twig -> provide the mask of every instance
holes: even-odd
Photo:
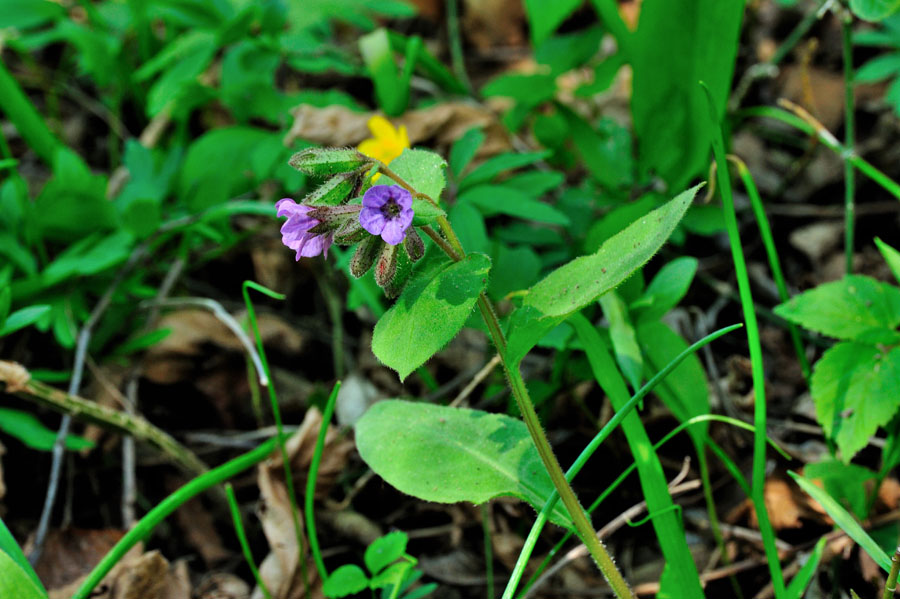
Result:
[[[195,475],[207,471],[208,467],[189,450],[169,435],[142,417],[106,407],[78,396],[69,394],[32,379],[25,368],[16,363],[0,360],[0,380],[5,386],[5,392],[84,421],[96,424],[108,430],[132,436],[137,439],[144,441],[158,449],[188,473]]]
[[[500,364],[501,360],[499,354],[495,354],[493,358],[485,364],[485,365],[473,378],[449,405],[455,407],[465,400],[480,383]]]

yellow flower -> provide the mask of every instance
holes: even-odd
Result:
[[[410,144],[405,126],[401,126],[397,130],[384,116],[376,115],[369,119],[367,124],[374,137],[362,141],[357,148],[362,154],[387,164],[401,155],[404,149],[410,148]],[[373,180],[378,178],[381,174],[376,174]]]

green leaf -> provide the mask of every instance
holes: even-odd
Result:
[[[43,585],[34,571],[23,552],[6,526],[2,519],[0,519],[0,552],[7,554],[12,559],[43,593],[46,596]]]
[[[358,593],[368,587],[369,579],[361,568],[352,564],[347,564],[340,567],[329,575],[322,588],[323,594],[327,597],[337,598]]]
[[[437,269],[424,269],[414,274],[413,278],[392,307],[381,318],[375,326],[372,343],[372,351],[383,363],[397,371],[402,380],[448,343],[465,324],[479,295],[486,288],[491,259],[482,254],[470,254],[458,263],[438,265]]]
[[[524,0],[525,7],[532,38],[534,44],[539,44],[544,40],[583,3],[583,0],[558,0],[554,1],[538,0]]]
[[[900,322],[900,289],[865,276],[850,275],[840,280],[827,283],[805,292],[776,307],[775,314],[795,323],[822,334],[844,340],[855,340],[863,342],[889,342],[893,338],[891,334]]]
[[[53,176],[43,188],[34,202],[34,213],[40,215],[38,226],[45,237],[55,240],[68,242],[94,232],[115,228],[117,221],[114,205],[105,198],[106,180],[103,176],[93,174],[79,156],[69,148],[62,146],[54,153]]]
[[[9,554],[0,551],[0,597],[7,599],[46,599],[47,595],[13,559]]]
[[[522,306],[512,313],[509,327],[508,358],[515,364],[550,330],[572,313],[591,303],[604,293],[616,287],[650,259],[665,242],[691,203],[700,186],[698,185],[682,193],[661,207],[642,217],[606,241],[596,253],[577,258],[558,268],[533,287],[525,298]]]
[[[838,344],[826,351],[816,364],[811,379],[811,394],[815,404],[817,419],[828,436],[836,441],[841,453],[841,458],[846,464],[864,446],[880,426],[885,426],[897,411],[897,398],[900,394],[900,346],[884,352],[875,347],[852,342]]]
[[[411,563],[405,561],[390,565],[372,578],[369,583],[369,587],[373,589],[393,587],[400,587],[404,579],[413,567]]]
[[[827,493],[841,502],[858,518],[863,519],[867,517],[868,500],[867,493],[867,481],[874,479],[877,474],[871,470],[856,464],[845,464],[832,459],[805,465],[803,472],[804,476],[811,480],[821,480]]]
[[[402,154],[391,162],[390,169],[408,183],[417,191],[427,195],[439,203],[441,194],[446,184],[445,169],[447,165],[446,161],[437,154],[426,150],[416,149],[405,149]],[[395,185],[396,183],[388,177],[382,176],[375,185]]]
[[[803,490],[820,504],[834,521],[836,525],[865,550],[879,566],[889,573],[891,566],[891,560],[888,556],[851,515],[841,506],[825,491],[806,478],[793,472],[787,472]]]
[[[508,416],[473,410],[394,400],[375,403],[356,425],[356,442],[361,456],[376,473],[401,491],[427,501],[450,503],[465,501],[479,504],[499,496],[514,496],[526,501],[539,511],[554,489],[524,423]],[[561,502],[551,515],[551,521],[571,529],[571,521]]]
[[[367,548],[364,555],[364,560],[366,565],[370,572],[374,575],[401,557],[405,552],[408,540],[407,535],[401,531],[393,531],[373,541]]]
[[[409,82],[402,77],[398,72],[387,31],[383,27],[359,38],[358,45],[362,57],[375,88],[375,94],[379,105],[389,116],[397,116],[403,113],[407,106],[409,99]]]
[[[537,280],[541,267],[540,257],[528,246],[512,248],[502,244],[496,244],[493,262],[492,275],[489,286],[489,295],[496,300],[500,300],[511,292],[527,289],[531,285]]]
[[[0,330],[3,330],[6,320],[9,315],[11,306],[11,297],[12,295],[10,286],[4,286],[0,291]]]
[[[870,60],[861,66],[854,75],[854,84],[875,82],[893,77],[900,74],[900,56],[896,53],[889,53]]]
[[[530,165],[549,156],[550,152],[515,153],[500,154],[484,162],[470,172],[460,183],[461,190],[480,184],[488,182],[501,173],[505,171],[519,168]]]
[[[532,107],[552,99],[556,91],[555,76],[548,74],[531,74],[510,73],[499,76],[488,83],[482,88],[481,92],[484,97],[508,97],[514,99],[519,106]]]
[[[717,114],[723,114],[734,68],[744,4],[744,0],[693,0],[689,2],[674,2],[670,0],[647,0],[642,4],[640,21],[632,45],[633,90],[631,107],[640,165],[643,174],[655,172],[676,189],[707,167],[709,160],[709,141],[712,131],[707,101],[698,81],[704,81],[712,93]]]
[[[45,451],[50,451],[53,447],[56,437],[56,432],[45,427],[36,417],[29,413],[7,408],[0,408],[0,430],[18,439],[33,449]],[[65,445],[67,449],[75,451],[92,447],[94,443],[73,435],[69,435],[66,440]]]
[[[604,314],[609,322],[610,339],[618,365],[635,392],[640,388],[642,379],[643,359],[637,340],[635,330],[630,320],[625,302],[614,290],[602,295],[599,299]]]
[[[658,320],[678,304],[687,292],[690,286],[697,269],[698,260],[687,255],[676,259],[663,266],[650,283],[640,301],[649,304],[647,308],[638,312],[640,321]]]
[[[900,252],[884,242],[880,238],[876,237],[874,240],[885,261],[890,269],[895,279],[900,283]]]
[[[414,211],[413,226],[421,226],[433,224],[439,216],[446,216],[446,212],[442,209],[435,206],[430,202],[421,198],[414,198],[412,206]]]
[[[4,336],[31,325],[38,321],[42,317],[50,310],[51,306],[42,304],[26,307],[18,310],[9,315],[0,327],[0,337]]]
[[[459,178],[466,166],[470,163],[485,140],[486,136],[480,128],[471,128],[464,133],[460,138],[456,140],[451,148],[449,158],[450,169],[455,179]]]
[[[880,21],[900,11],[900,0],[850,0],[850,9],[855,15],[864,20],[871,21]]]
[[[40,25],[48,21],[53,21],[66,17],[66,12],[63,6],[49,0],[31,0],[24,2],[17,0],[0,0],[0,29],[26,29]]]
[[[802,599],[803,596],[813,576],[817,570],[823,554],[827,539],[825,536],[821,537],[808,557],[806,562],[797,573],[791,581],[786,590],[786,595],[787,599]]]
[[[468,202],[477,206],[485,216],[503,214],[527,220],[559,225],[568,225],[570,221],[567,216],[551,205],[531,199],[527,194],[516,189],[501,185],[481,185],[467,189],[458,196],[458,202]]]
[[[172,329],[166,328],[162,328],[133,336],[114,349],[111,354],[120,356],[142,351],[163,340],[171,334]]]

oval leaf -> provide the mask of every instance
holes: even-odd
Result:
[[[462,327],[468,318],[479,295],[486,287],[491,260],[483,254],[471,254],[461,261],[442,266],[433,277],[429,277],[433,270],[427,270],[411,281],[392,308],[385,313],[375,326],[372,343],[373,353],[386,365],[396,370],[402,380],[448,343]]]
[[[900,0],[850,0],[850,8],[855,15],[864,20],[871,21],[880,21],[900,11]]]
[[[401,491],[427,501],[450,503],[465,501],[479,504],[499,496],[514,496],[526,501],[539,511],[554,490],[524,423],[508,416],[473,410],[394,400],[374,404],[356,425],[356,443],[361,456],[378,475]],[[560,503],[549,518],[553,523],[572,529],[571,518]]]
[[[388,565],[394,562],[402,556],[406,549],[408,538],[406,534],[401,531],[393,531],[372,542],[367,548],[364,555],[364,560],[366,565],[370,572],[374,575],[380,572]]]

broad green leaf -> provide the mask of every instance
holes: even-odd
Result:
[[[850,9],[855,15],[864,20],[871,21],[880,21],[900,11],[900,0],[850,0]]]
[[[606,187],[616,188],[626,186],[632,183],[634,177],[633,140],[629,130],[610,118],[603,119],[595,125],[585,120],[571,109],[560,109],[566,119],[575,147],[585,166],[596,181]]]
[[[824,490],[808,479],[791,471],[787,472],[803,490],[820,504],[834,521],[836,525],[865,550],[876,563],[888,573],[891,567],[891,559],[868,534],[857,521]]]
[[[33,449],[48,451],[52,449],[56,439],[56,432],[46,427],[33,415],[29,413],[9,408],[0,408],[0,430],[18,439]],[[75,451],[93,447],[93,443],[74,435],[69,435],[66,439],[65,445],[67,449]]]
[[[515,364],[549,331],[572,313],[595,301],[598,297],[619,285],[653,256],[666,241],[691,203],[700,186],[698,185],[682,193],[661,207],[642,217],[609,239],[593,254],[577,258],[558,268],[533,287],[525,297],[523,305],[511,314],[508,337],[508,358]]]
[[[450,219],[456,233],[463,247],[470,252],[477,252],[488,253],[490,249],[483,215],[471,204],[457,202],[450,211]]]
[[[790,301],[775,307],[775,313],[783,318],[824,335],[844,340],[854,340],[877,343],[883,340],[890,342],[892,332],[900,323],[900,289],[865,276],[850,275],[840,280],[823,284],[794,297]]]
[[[466,322],[479,295],[487,287],[490,259],[482,254],[470,254],[460,262],[440,266],[436,273],[430,270],[416,274],[396,302],[379,320],[375,327],[372,342],[373,353],[385,364],[397,371],[402,380],[453,339]]]
[[[41,591],[44,591],[44,587],[25,556],[23,552],[6,526],[2,519],[0,519],[0,552],[7,554],[22,570],[34,583]]]
[[[558,0],[554,1],[538,0],[525,0],[524,2],[532,39],[534,44],[540,44],[582,4],[584,0]]]
[[[846,463],[867,444],[878,428],[887,424],[897,411],[897,398],[900,394],[900,346],[885,352],[876,347],[852,342],[838,344],[826,351],[815,365],[810,384],[812,397],[815,403],[817,419],[822,426],[827,436],[835,440],[841,452],[841,459]]]
[[[515,496],[529,503],[539,511],[554,489],[524,423],[508,416],[473,410],[394,400],[375,403],[356,425],[356,441],[361,457],[381,477],[401,491],[427,501],[450,503],[466,501],[479,504],[500,496]],[[572,529],[571,521],[563,506],[559,503],[550,518],[554,523]]]
[[[0,596],[4,599],[46,599],[47,595],[7,553],[0,551]]]
[[[508,293],[526,289],[536,281],[539,275],[541,266],[540,257],[528,246],[512,248],[498,243],[494,252],[492,274],[488,290],[491,297],[496,300],[504,298]]]
[[[451,148],[449,158],[450,169],[455,179],[458,179],[466,167],[470,163],[485,140],[486,136],[480,128],[471,128],[464,133],[460,138],[456,140]]]
[[[368,587],[369,579],[360,567],[352,564],[345,564],[337,569],[329,575],[322,588],[322,592],[326,597],[337,598],[358,593]]]
[[[854,75],[854,84],[876,82],[885,79],[893,77],[900,74],[900,56],[896,53],[889,53],[870,60],[861,66]]]
[[[53,176],[43,188],[34,202],[34,214],[41,215],[37,222],[42,234],[47,238],[58,241],[70,242],[92,233],[115,228],[117,224],[117,216],[113,205],[105,197],[107,178],[93,174],[81,158],[73,150],[61,145],[54,154]]]
[[[601,25],[595,25],[571,33],[554,35],[535,47],[534,59],[538,64],[548,66],[551,74],[558,75],[574,69],[583,67],[588,63],[598,54],[606,31]],[[555,3],[545,3],[551,5]]]
[[[374,575],[401,557],[405,552],[408,540],[407,535],[401,531],[393,531],[372,542],[367,548],[364,555],[364,560],[366,565],[370,572]]]
[[[437,154],[426,150],[416,149],[405,149],[401,155],[390,163],[390,169],[408,183],[418,192],[427,195],[437,202],[440,202],[440,196],[446,184],[445,170],[447,163]],[[376,185],[391,185],[396,184],[388,177],[382,176]]]
[[[744,0],[695,0],[676,2],[669,0],[646,0],[642,5],[639,26],[631,46],[633,75],[632,113],[640,166],[643,173],[655,172],[677,190],[709,164],[709,139],[712,132],[707,102],[698,81],[704,81],[712,93],[717,114],[723,114],[732,79],[744,6]]]
[[[559,225],[568,225],[570,220],[567,216],[551,205],[532,199],[525,193],[513,188],[501,185],[481,185],[468,189],[459,195],[458,201],[471,203],[477,206],[485,216],[503,214],[527,220]]]
[[[695,258],[688,256],[683,256],[672,261],[663,266],[647,287],[640,301],[647,304],[647,308],[639,311],[639,320],[644,321],[658,320],[677,305],[687,292],[696,273],[698,262]]]
[[[627,381],[635,392],[639,389],[641,385],[643,366],[643,358],[638,344],[634,327],[630,320],[626,304],[618,294],[613,290],[602,295],[599,299],[604,314],[609,322],[609,334],[616,360]]]
[[[50,306],[46,305],[36,305],[23,308],[18,310],[9,315],[0,327],[0,337],[7,335],[35,323],[50,310]]]
[[[895,279],[900,283],[900,252],[877,237],[874,240],[885,261],[890,269]]]

